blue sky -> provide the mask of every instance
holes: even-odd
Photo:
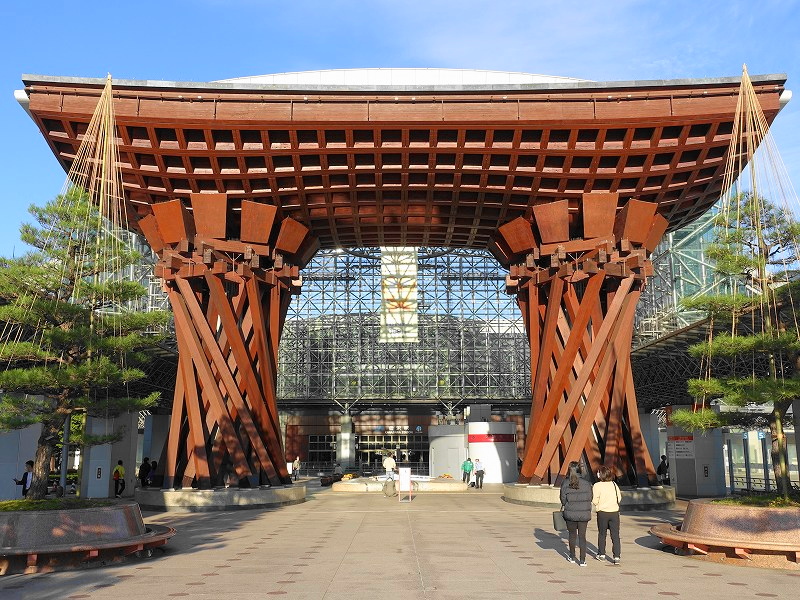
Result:
[[[795,187],[800,187],[800,38],[800,1],[570,0],[417,1],[351,0],[139,0],[131,2],[49,0],[45,2],[0,2],[0,119],[4,141],[0,149],[0,208],[0,256],[23,250],[17,233],[31,203],[42,204],[60,192],[65,176],[34,125],[12,96],[24,73],[102,78],[109,72],[116,78],[202,81],[287,71],[367,67],[416,67],[471,68],[529,72],[606,81],[737,76],[745,62],[751,74],[786,73],[797,95],[775,122],[772,130]]]

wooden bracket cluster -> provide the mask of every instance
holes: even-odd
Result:
[[[530,220],[520,217],[500,227],[492,251],[510,267],[505,286],[508,293],[516,295],[524,320],[531,348],[532,400],[531,418],[519,482],[560,484],[571,461],[584,461],[594,473],[601,464],[610,467],[617,476],[635,483],[644,480],[655,482],[655,472],[641,432],[630,363],[630,353],[635,307],[646,279],[653,271],[649,257],[668,227],[667,219],[656,213],[656,204],[631,199],[618,210],[618,195],[610,193],[586,193],[575,211],[566,200],[533,207]]]
[[[320,246],[304,225],[290,218],[279,219],[275,206],[244,201],[237,211],[225,194],[191,194],[191,212],[180,199],[153,205],[153,213],[140,220],[138,226],[159,258],[155,273],[162,278],[174,312],[179,361],[169,436],[163,463],[165,488],[193,485],[203,489],[230,483],[247,486],[290,483],[283,450],[276,400],[278,343],[292,294],[299,294],[302,283],[300,271]]]

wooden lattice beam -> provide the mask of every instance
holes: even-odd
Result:
[[[655,472],[641,432],[630,364],[630,349],[636,304],[647,276],[653,273],[649,255],[666,228],[654,204],[631,199],[617,212],[618,194],[585,194],[576,214],[567,210],[567,204],[534,207],[529,221],[517,219],[498,229],[498,246],[509,248],[518,261],[510,266],[506,291],[516,295],[531,346],[532,407],[520,476],[520,482],[559,484],[571,461],[584,461],[593,473],[603,464],[614,470],[617,476],[632,482],[644,481],[655,482]]]
[[[249,202],[241,207],[250,219],[233,218],[226,194],[192,194],[190,212],[180,199],[154,205],[153,215],[145,217],[142,229],[160,258],[155,273],[163,279],[173,309],[179,353],[179,366],[165,459],[164,488],[195,486],[203,489],[232,482],[231,478],[241,486],[290,483],[283,450],[276,398],[278,342],[291,297],[301,289],[298,260],[307,261],[309,249],[318,247],[306,227],[291,219],[281,218],[276,207]]]

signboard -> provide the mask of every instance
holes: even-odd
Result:
[[[362,424],[358,423],[354,426],[359,434],[401,434],[405,435],[418,434],[425,434],[427,426],[418,425],[414,426],[406,425],[380,425]]]
[[[512,443],[516,442],[516,434],[501,434],[497,433],[493,434],[486,434],[483,433],[479,434],[468,434],[468,443],[493,443],[508,442]]]
[[[676,459],[695,459],[695,453],[694,438],[690,435],[685,436],[668,436],[668,442],[670,450],[670,456]]]
[[[417,279],[417,266],[418,256],[416,247],[381,247],[381,292],[382,298],[380,314],[380,329],[379,342],[386,343],[418,342]]]
[[[411,502],[412,496],[411,469],[406,467],[399,468],[398,489],[399,493],[398,496],[400,502],[406,501]],[[404,499],[404,493],[407,493],[407,499]]]

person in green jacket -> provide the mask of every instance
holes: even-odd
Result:
[[[462,482],[469,484],[470,477],[473,470],[473,463],[469,457],[461,464],[462,474]]]

